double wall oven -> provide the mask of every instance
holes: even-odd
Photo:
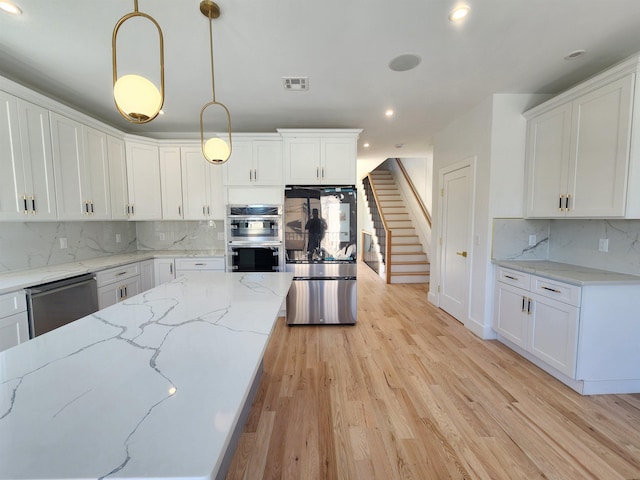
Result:
[[[227,210],[227,271],[234,272],[266,272],[282,270],[284,260],[283,256],[282,233],[282,205],[228,205]]]

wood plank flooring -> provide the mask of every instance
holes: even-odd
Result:
[[[358,271],[358,324],[354,326],[305,326],[287,327],[283,319],[279,320],[265,357],[265,373],[226,479],[323,479],[420,479],[568,479],[640,479],[640,394],[582,397],[496,341],[481,341],[450,316],[426,302],[426,285],[387,285],[362,263]]]

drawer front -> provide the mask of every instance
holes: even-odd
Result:
[[[530,281],[531,277],[529,274],[505,268],[501,267],[498,267],[497,272],[497,280],[504,283],[528,290],[530,287]]]
[[[116,282],[139,275],[140,273],[139,263],[137,262],[98,272],[96,276],[98,287]]]
[[[540,277],[534,276],[531,281],[531,291],[548,298],[550,298],[578,307],[580,306],[581,294],[581,287],[560,282],[555,281]]]
[[[180,271],[181,270],[186,271],[203,270],[224,271],[224,257],[215,258],[176,258],[175,263],[176,270]]]
[[[17,313],[22,312],[27,310],[26,303],[26,297],[24,291],[17,292],[0,295],[0,318],[8,317]]]

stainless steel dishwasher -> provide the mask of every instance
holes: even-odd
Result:
[[[98,307],[97,285],[94,274],[87,274],[40,285],[25,289],[27,296],[27,303],[29,319],[29,337],[33,338],[97,311]]]

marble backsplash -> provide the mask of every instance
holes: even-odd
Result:
[[[159,221],[137,222],[137,246],[139,250],[197,250],[224,249],[224,221]]]
[[[587,220],[571,219],[537,220],[515,219],[494,219],[493,230],[493,243],[492,258],[502,260],[548,260],[640,276],[640,220]],[[608,252],[600,252],[598,248],[600,239],[608,239]],[[529,246],[529,235],[536,235],[536,246]]]
[[[6,222],[0,223],[0,272],[31,269],[100,257],[113,254],[136,250],[136,227],[134,222],[118,222],[106,221],[104,222],[29,222],[20,223]],[[61,248],[61,240],[66,243],[66,248]]]

